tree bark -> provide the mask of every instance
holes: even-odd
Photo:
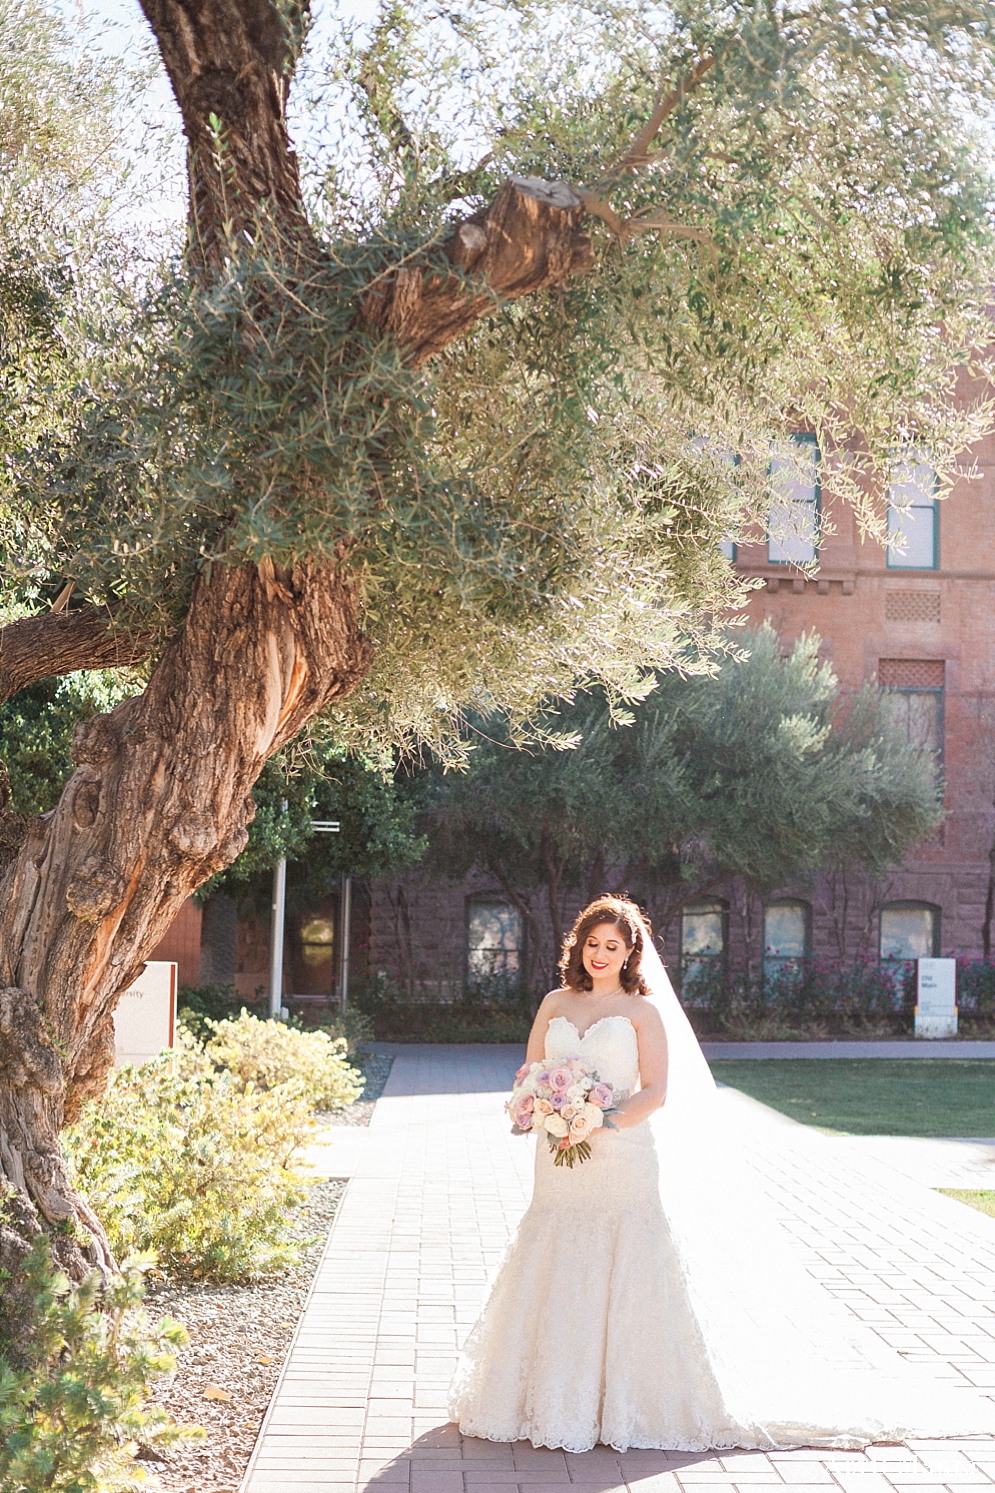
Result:
[[[9,1182],[33,1201],[50,1225],[75,1217],[95,1240],[93,1251],[106,1264],[110,1257],[98,1222],[70,1185],[59,1150],[58,1131],[89,1096],[102,1094],[113,1059],[113,1009],[187,896],[210,875],[228,865],[244,846],[253,810],[251,790],[266,760],[323,706],[355,686],[369,667],[370,651],[359,632],[357,593],[330,563],[283,574],[271,566],[216,567],[198,581],[184,627],[167,650],[145,693],[78,727],[72,751],[77,768],[54,811],[31,822],[25,843],[0,885],[0,1165]]]
[[[393,337],[416,366],[426,361],[470,328],[479,317],[496,306],[551,287],[590,270],[595,262],[589,236],[582,227],[585,211],[580,196],[565,184],[531,177],[512,177],[503,185],[487,212],[465,220],[445,244],[445,261],[436,271],[422,266],[392,270],[367,290],[362,301],[360,327]]]
[[[229,254],[232,241],[255,237],[269,225],[308,261],[323,258],[304,213],[296,154],[291,149],[286,121],[286,105],[293,73],[308,24],[310,7],[305,3],[274,4],[272,0],[141,0],[143,11],[154,33],[182,116],[188,148],[190,258],[201,273],[218,268]]]
[[[0,702],[41,679],[83,670],[122,667],[138,663],[148,655],[151,639],[149,634],[115,627],[112,613],[108,609],[87,606],[78,610],[46,613],[21,619],[0,628]]]
[[[560,885],[564,863],[557,865],[549,836],[545,828],[540,835],[540,855],[546,871],[546,882],[548,906],[553,943],[553,969],[554,977],[563,942],[563,931],[560,901]]]

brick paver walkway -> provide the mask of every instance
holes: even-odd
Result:
[[[760,1493],[795,1484],[829,1485],[844,1493],[925,1493],[975,1484],[995,1487],[995,1439],[871,1448],[867,1453],[737,1453],[726,1456],[596,1450],[582,1456],[463,1439],[446,1420],[445,1395],[458,1344],[476,1315],[488,1273],[527,1203],[531,1185],[532,1143],[511,1137],[499,1111],[521,1053],[509,1047],[402,1048],[364,1144],[246,1478],[242,1493],[363,1493],[551,1493],[568,1487],[592,1493],[688,1493],[701,1484]],[[723,1094],[770,1190],[814,1273],[874,1331],[904,1353],[926,1358],[970,1393],[995,1388],[995,1221],[936,1194],[836,1140],[805,1129],[728,1090]]]

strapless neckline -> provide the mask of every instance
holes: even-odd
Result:
[[[635,1027],[630,1018],[624,1015],[612,1014],[598,1019],[594,1022],[581,1033],[578,1027],[572,1020],[561,1015],[551,1018],[549,1025],[557,1021],[562,1021],[571,1027],[576,1034],[579,1041],[583,1042],[595,1029],[605,1023],[612,1021],[621,1021],[627,1024],[635,1033]]]

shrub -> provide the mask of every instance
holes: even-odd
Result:
[[[169,1275],[230,1282],[278,1270],[295,1260],[296,1252],[286,1233],[290,1219],[307,1194],[303,1179],[293,1168],[294,1157],[314,1130],[308,1103],[298,1084],[283,1084],[266,1091],[213,1068],[191,1037],[180,1029],[179,1050],[138,1068],[129,1066],[119,1069],[103,1102],[88,1104],[80,1121],[65,1132],[65,1149],[81,1191],[87,1195],[103,1221],[117,1255],[154,1249]]]
[[[180,989],[178,1002],[181,1020],[200,1040],[207,1037],[210,1021],[220,1021],[237,1015],[248,1006],[256,1006],[263,1010],[263,987],[258,988],[256,1001],[247,1001],[244,995],[239,995],[233,985],[204,984],[196,986],[185,986]]]
[[[528,1005],[521,997],[515,1002],[505,999],[492,1002],[474,998],[450,1002],[412,1001],[381,988],[369,988],[362,996],[364,1009],[372,1023],[377,1039],[404,1042],[472,1043],[521,1043],[527,1041],[532,1019]]]
[[[775,973],[752,977],[743,971],[728,972],[717,962],[713,967],[703,966],[684,979],[681,1001],[699,1032],[740,1034],[771,1039],[802,1034],[899,1033],[911,1030],[914,979],[903,968],[895,972],[870,959],[847,963],[806,958],[784,965]]]
[[[995,1025],[995,964],[990,960],[973,960],[962,957],[957,960],[957,996],[961,1024],[969,1030],[976,1029],[988,1031]]]
[[[105,1282],[96,1270],[77,1287],[52,1265],[47,1239],[40,1235],[26,1259],[23,1295],[29,1299],[31,1317],[27,1348],[16,1352],[0,1341],[0,1488],[5,1493],[37,1493],[54,1489],[64,1493],[109,1493],[144,1487],[146,1475],[133,1459],[140,1445],[169,1445],[182,1436],[203,1436],[199,1428],[180,1428],[158,1407],[146,1404],[154,1380],[173,1371],[176,1362],[170,1350],[187,1341],[181,1325],[166,1318],[152,1329],[140,1307],[145,1259],[126,1261],[120,1276]]]
[[[204,1044],[204,1053],[216,1067],[227,1069],[238,1083],[268,1089],[293,1081],[297,1083],[307,1100],[317,1109],[338,1110],[352,1103],[363,1093],[363,1076],[346,1061],[347,1043],[344,1038],[330,1036],[323,1030],[305,1031],[283,1022],[258,1019],[244,1010],[237,1019],[208,1023],[212,1034]]]
[[[373,1040],[375,1035],[373,1024],[367,1015],[355,1005],[350,1005],[345,1012],[327,1021],[320,1022],[321,1029],[327,1032],[331,1038],[345,1041],[346,1056],[350,1058],[357,1056],[364,1045]]]

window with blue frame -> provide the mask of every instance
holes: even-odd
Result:
[[[936,475],[934,469],[924,461],[914,459],[905,462],[895,469],[888,490],[888,529],[887,568],[918,569],[936,569],[939,565],[939,507],[936,496]]]
[[[819,473],[820,453],[814,434],[799,434],[772,455],[769,470],[772,498],[767,522],[768,562],[774,564],[809,564],[817,559],[819,543],[821,492]]]

